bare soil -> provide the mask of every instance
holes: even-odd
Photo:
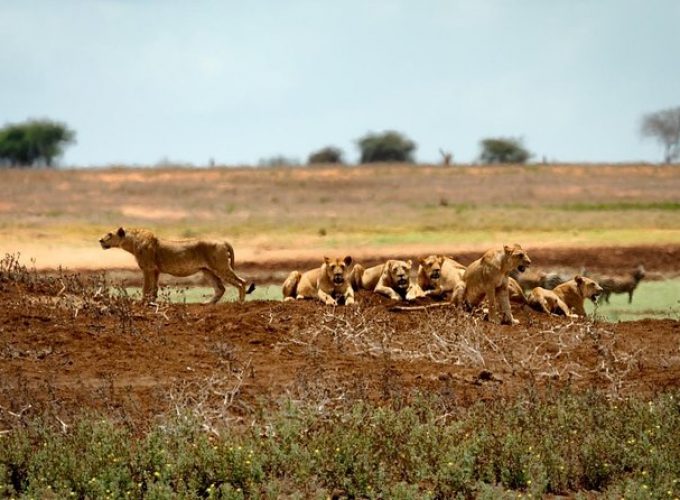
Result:
[[[313,301],[226,303],[210,306],[163,304],[156,308],[125,302],[104,302],[67,293],[37,290],[18,283],[0,283],[0,423],[6,427],[25,414],[48,411],[65,421],[84,409],[93,409],[140,424],[177,407],[216,405],[235,418],[244,418],[258,407],[289,399],[329,405],[368,400],[379,404],[423,392],[443,395],[457,405],[467,406],[476,401],[510,397],[531,388],[570,387],[580,391],[598,387],[614,397],[652,394],[680,386],[680,322],[669,320],[647,320],[615,324],[595,324],[587,320],[571,321],[519,309],[515,313],[522,325],[514,327],[495,325],[447,306],[409,312],[391,311],[392,303],[372,294],[360,293],[358,307],[327,307]]]

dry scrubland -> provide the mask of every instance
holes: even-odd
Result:
[[[239,272],[269,282],[293,267],[310,265],[324,253],[351,253],[369,262],[386,255],[417,256],[436,250],[450,252],[469,262],[481,249],[510,240],[525,244],[537,267],[575,269],[582,265],[606,272],[644,262],[653,280],[678,274],[680,249],[680,168],[643,166],[412,167],[387,165],[378,167],[208,170],[0,171],[0,251],[36,257],[39,268],[67,266],[91,271],[33,272],[7,257],[0,264],[0,495],[51,498],[187,497],[426,498],[568,495],[680,498],[680,322],[673,319],[610,323],[549,317],[516,308],[519,327],[492,325],[479,318],[444,307],[409,313],[391,311],[389,301],[362,292],[357,308],[329,308],[316,303],[261,301],[205,307],[164,302],[148,308],[117,292],[123,272],[100,274],[91,269],[132,266],[132,259],[120,251],[102,252],[95,243],[100,233],[122,224],[148,226],[167,236],[225,236],[235,243]]]
[[[149,226],[167,237],[213,236],[230,238],[236,245],[239,260],[261,262],[318,258],[320,252],[354,252],[361,256],[388,255],[395,251],[419,254],[433,250],[482,249],[502,241],[516,240],[527,246],[568,246],[667,243],[680,243],[680,168],[673,166],[584,166],[420,167],[387,165],[367,167],[183,170],[179,169],[56,171],[3,171],[0,186],[0,251],[21,249],[24,255],[36,257],[39,268],[65,264],[71,267],[130,266],[133,261],[115,253],[101,256],[94,237],[120,224]]]

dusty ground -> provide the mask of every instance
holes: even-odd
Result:
[[[388,300],[361,293],[358,307],[326,307],[314,302],[282,303],[278,302],[224,303],[211,307],[164,304],[157,308],[93,296],[91,290],[79,294],[72,278],[67,292],[32,282],[0,281],[0,423],[10,427],[20,415],[46,411],[67,422],[77,412],[90,407],[137,423],[150,421],[153,416],[180,407],[197,407],[207,414],[244,418],[257,407],[287,398],[322,405],[337,405],[359,400],[386,402],[396,398],[408,398],[418,391],[442,394],[455,405],[468,405],[478,400],[509,397],[531,388],[571,386],[579,390],[598,387],[616,398],[636,393],[645,395],[680,386],[680,321],[650,320],[616,324],[603,324],[546,317],[527,310],[515,311],[522,324],[518,327],[497,326],[444,306],[416,312],[394,312]]]
[[[326,406],[368,399],[378,403],[408,397],[419,391],[442,394],[455,405],[467,405],[480,399],[510,397],[529,388],[570,385],[581,391],[595,386],[615,397],[652,393],[680,385],[680,322],[669,320],[647,320],[616,324],[573,322],[518,310],[521,327],[498,327],[446,307],[417,312],[393,312],[383,299],[362,294],[359,307],[332,309],[310,302],[222,303],[214,307],[165,304],[156,309],[106,297],[93,297],[98,286],[78,287],[107,270],[109,282],[139,283],[133,258],[122,251],[103,252],[95,241],[102,232],[122,225],[150,227],[166,237],[227,237],[236,247],[238,273],[259,283],[280,283],[288,271],[316,266],[324,254],[350,254],[368,265],[386,257],[414,258],[435,252],[451,254],[467,264],[488,247],[517,241],[526,247],[537,269],[610,273],[644,264],[651,280],[680,274],[680,167],[633,166],[420,167],[386,166],[347,168],[171,170],[25,171],[0,170],[0,254],[21,252],[23,262],[47,270],[61,266],[88,271],[66,280],[67,287],[42,276],[0,281],[0,431],[24,416],[45,411],[65,421],[82,409],[95,408],[139,423],[177,407],[199,408],[206,415],[245,418],[259,406],[288,398]]]

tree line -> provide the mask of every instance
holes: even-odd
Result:
[[[44,119],[5,125],[0,131],[0,166],[21,167],[43,166],[52,167],[56,159],[62,155],[65,147],[75,142],[76,133],[61,122]],[[360,152],[360,163],[385,162],[415,162],[414,155],[417,148],[416,143],[403,134],[392,130],[379,133],[369,133],[358,139],[356,144]],[[641,137],[654,139],[662,145],[664,152],[664,162],[669,163],[680,158],[680,106],[643,115],[640,125]],[[525,146],[522,139],[509,137],[492,137],[480,140],[480,153],[478,158],[481,163],[525,163],[533,156]],[[308,164],[335,163],[344,163],[344,153],[339,147],[327,146],[310,154],[307,160]],[[295,163],[282,155],[259,161],[261,165],[285,165]],[[453,155],[440,149],[443,163],[448,166],[452,161]]]

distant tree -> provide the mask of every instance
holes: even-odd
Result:
[[[328,146],[310,154],[308,158],[308,164],[333,163],[344,163],[343,158],[343,151],[340,149],[332,146]]]
[[[447,166],[451,165],[451,164],[453,160],[453,154],[449,151],[444,151],[443,149],[439,148],[439,152],[442,158],[442,165]]]
[[[258,165],[266,167],[285,166],[295,166],[300,164],[300,162],[297,158],[287,157],[283,155],[277,155],[266,158],[259,159]]]
[[[75,142],[75,132],[69,129],[64,123],[48,120],[32,120],[17,124],[8,124],[0,130],[0,163],[12,166],[23,166],[28,167],[38,165],[53,166],[54,160],[63,154],[64,147]]]
[[[383,162],[414,162],[413,154],[417,147],[416,143],[412,141],[400,133],[395,131],[387,131],[378,134],[370,133],[357,140],[357,144],[361,153],[360,163]]]
[[[650,137],[654,138],[664,146],[664,159],[667,164],[680,156],[680,107],[676,107],[655,112],[644,115],[641,123],[640,132],[643,137]]]
[[[488,138],[480,141],[481,153],[479,158],[482,163],[525,163],[531,156],[528,150],[525,148],[521,139],[511,138]]]

